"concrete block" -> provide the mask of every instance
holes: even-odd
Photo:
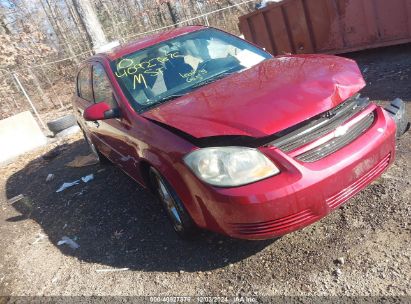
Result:
[[[30,151],[46,144],[47,143],[47,139],[42,132],[39,126],[30,112],[26,111],[0,121],[0,165],[9,162],[14,158],[26,152]]]

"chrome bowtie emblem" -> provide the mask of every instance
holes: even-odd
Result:
[[[346,134],[349,128],[346,126],[340,126],[336,128],[334,133],[334,137],[340,137]]]
[[[326,111],[328,112],[324,113],[323,117],[328,118],[328,119],[334,117],[336,114],[335,113],[331,111]]]

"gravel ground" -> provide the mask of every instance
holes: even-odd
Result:
[[[80,168],[69,168],[64,165],[78,155],[88,155],[88,150],[80,135],[50,145],[40,151],[25,155],[12,164],[0,169],[0,295],[103,295],[117,295],[232,296],[239,295],[258,296],[291,295],[296,296],[315,295],[342,296],[411,296],[411,213],[410,160],[411,139],[409,131],[399,142],[396,162],[383,176],[343,206],[322,220],[302,230],[276,240],[252,242],[236,240],[205,232],[192,242],[181,241],[172,231],[164,215],[151,196],[115,167],[97,165]],[[411,85],[411,44],[355,53],[348,56],[358,61],[369,84],[363,93],[380,102],[402,97],[408,104],[408,114],[410,118]],[[87,184],[83,183],[59,193],[54,192],[62,183],[74,180],[91,173],[96,177]],[[64,235],[74,239],[80,246],[77,250],[57,243]],[[60,153],[54,158],[47,161],[40,156],[53,148]],[[22,193],[26,198],[11,204],[9,199]],[[50,172],[56,177],[49,182],[44,181]]]

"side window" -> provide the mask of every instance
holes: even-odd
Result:
[[[77,88],[78,96],[84,99],[89,101],[93,101],[93,94],[91,85],[90,70],[90,66],[86,66],[79,72],[78,77],[77,84]]]
[[[117,108],[118,106],[116,102],[113,97],[112,91],[109,80],[105,71],[101,64],[93,64],[93,83],[94,99],[95,103],[98,103],[104,101],[108,104],[113,108]]]

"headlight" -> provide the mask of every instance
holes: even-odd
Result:
[[[219,186],[239,186],[257,181],[279,173],[279,169],[263,154],[259,150],[250,148],[240,147],[214,147],[212,148],[205,148],[194,151],[187,155],[184,159],[185,162],[200,179],[212,185]]]

